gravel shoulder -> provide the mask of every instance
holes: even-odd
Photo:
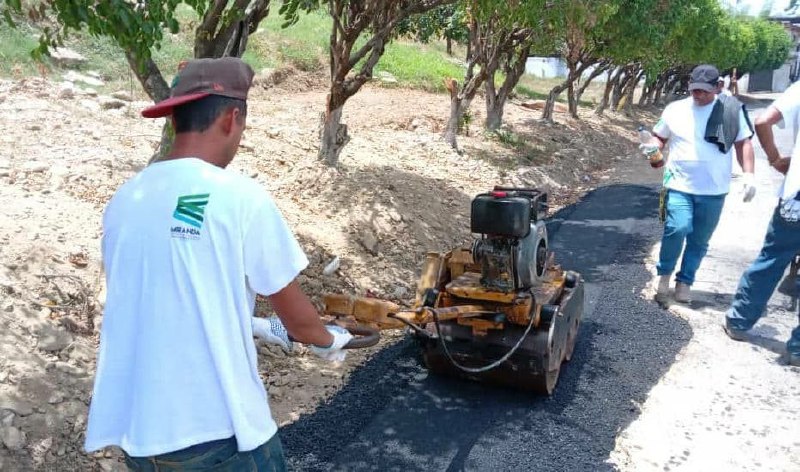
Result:
[[[779,289],[771,299],[766,316],[756,325],[750,342],[733,342],[722,331],[721,324],[742,273],[755,258],[762,244],[767,225],[777,201],[777,191],[781,177],[767,165],[763,149],[756,147],[756,175],[758,194],[751,203],[743,203],[736,191],[736,178],[728,196],[720,223],[710,242],[710,250],[698,273],[691,305],[672,304],[668,311],[689,323],[693,334],[691,340],[676,357],[674,364],[649,394],[638,419],[620,433],[610,459],[621,471],[682,470],[771,471],[800,471],[800,368],[783,365],[779,360],[790,332],[798,323],[797,309],[792,309],[791,292]],[[786,131],[777,131],[778,147],[788,152],[791,148],[791,137]],[[654,277],[658,247],[656,243],[646,263]],[[653,298],[653,286],[648,286],[642,293],[642,297]]]

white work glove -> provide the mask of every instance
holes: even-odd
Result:
[[[288,333],[281,321],[277,316],[273,316],[266,318],[253,317],[252,320],[253,333],[255,337],[266,343],[275,344],[290,352],[293,348],[293,344],[289,337]]]
[[[743,198],[743,202],[750,202],[754,197],[756,193],[756,188],[754,180],[754,173],[744,173],[741,177],[742,186],[741,187],[741,191]]]
[[[650,159],[652,155],[659,151],[659,147],[655,144],[641,144],[640,143],[639,148],[642,153],[646,158]]]
[[[327,347],[320,347],[315,345],[309,346],[312,352],[323,359],[332,362],[340,362],[344,360],[347,353],[342,349],[353,337],[346,329],[335,325],[326,325],[325,327],[333,337],[333,341],[331,345]]]
[[[800,219],[800,200],[792,199],[787,200],[782,200],[780,203],[780,216],[786,221],[792,223],[797,223]]]

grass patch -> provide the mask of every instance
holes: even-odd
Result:
[[[284,20],[276,11],[272,13],[261,24],[257,32],[250,36],[245,59],[254,66],[267,67],[273,68],[290,64],[301,70],[308,71],[314,71],[326,67],[329,39],[332,21],[326,12],[315,12],[301,15],[297,23],[287,28],[280,28]]]
[[[564,79],[554,78],[550,79],[538,78],[532,75],[525,74],[520,80],[515,89],[516,93],[524,97],[536,100],[546,100],[551,89],[563,82]],[[579,103],[579,106],[586,107],[595,107],[601,98],[604,91],[604,83],[596,80],[588,86]],[[556,101],[560,103],[567,103],[567,93],[565,89],[559,96]]]
[[[300,70],[327,73],[329,42],[332,20],[324,10],[301,15],[297,23],[287,28],[282,28],[283,18],[274,10],[261,24],[257,32],[250,35],[244,59],[257,71],[291,65]],[[379,85],[407,87],[440,93],[445,92],[443,78],[452,77],[462,83],[464,74],[463,58],[465,53],[463,46],[454,45],[454,56],[447,55],[444,40],[421,44],[405,40],[396,40],[388,44],[374,71],[378,79],[384,72],[392,75],[398,82],[374,81]],[[79,31],[68,38],[66,45],[84,55],[88,59],[83,71],[98,71],[107,83],[100,92],[122,88],[127,89],[135,79],[120,48],[109,38],[92,36]],[[41,67],[29,55],[38,43],[39,31],[21,21],[16,29],[0,28],[0,75],[38,75]],[[177,68],[178,62],[193,57],[194,29],[199,21],[196,12],[183,4],[176,13],[183,28],[177,35],[166,33],[160,48],[153,52],[153,58],[169,83]],[[550,89],[561,79],[543,79],[525,75],[515,89],[518,95],[532,99],[546,99]],[[602,83],[593,83],[584,95],[581,106],[593,106],[602,92]],[[567,95],[563,92],[558,101],[564,103]]]
[[[7,76],[17,75],[28,76],[39,74],[39,65],[31,56],[31,51],[35,49],[39,44],[38,39],[39,35],[37,31],[22,22],[17,22],[17,28],[9,28],[4,22],[0,28],[0,74]],[[44,64],[49,68],[49,63]],[[6,20],[0,19],[1,22]]]
[[[516,93],[524,97],[536,100],[546,100],[548,96],[548,93],[535,90],[528,85],[524,85],[518,84],[515,89]],[[565,102],[565,99],[563,98],[558,98],[557,101]]]
[[[447,77],[453,77],[461,81],[466,70],[453,59],[429,45],[396,41],[388,45],[384,54],[376,66],[376,74],[381,71],[388,72],[398,79],[400,85],[436,92],[441,92],[445,91],[443,80]]]

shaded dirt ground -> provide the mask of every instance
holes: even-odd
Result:
[[[548,187],[554,210],[577,199],[587,190],[607,181],[614,168],[635,158],[635,123],[619,114],[598,119],[587,111],[581,123],[559,114],[555,124],[539,123],[538,114],[513,103],[506,106],[507,129],[498,137],[481,133],[482,101],[474,101],[472,134],[460,137],[461,153],[452,150],[438,138],[450,107],[445,96],[400,89],[367,87],[346,105],[344,117],[353,139],[343,151],[338,169],[325,168],[316,159],[318,120],[326,96],[316,80],[297,76],[278,87],[259,85],[252,93],[246,134],[232,167],[267,186],[312,261],[299,280],[315,301],[325,292],[369,294],[407,304],[412,302],[418,268],[427,250],[445,250],[469,240],[469,204],[471,197],[497,184]],[[108,110],[103,98],[78,87],[66,94],[63,85],[50,79],[0,80],[0,342],[0,470],[117,470],[121,465],[114,449],[87,456],[82,448],[103,300],[100,248],[102,208],[118,186],[145,166],[159,138],[161,122],[140,119],[137,112],[146,105],[142,95]],[[260,372],[269,389],[271,409],[279,424],[290,423],[334,393],[355,368],[381,347],[352,353],[343,365],[322,364],[301,349],[288,355],[264,345],[260,349]],[[337,255],[342,263],[337,273],[323,276],[322,269]],[[380,347],[396,342],[403,333],[386,332]]]

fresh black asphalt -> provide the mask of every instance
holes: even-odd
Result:
[[[345,386],[312,414],[306,415],[279,430],[292,470],[393,471],[581,471],[614,470],[607,460],[614,447],[616,435],[639,416],[639,406],[691,337],[689,324],[660,309],[654,302],[642,298],[640,291],[651,279],[643,261],[661,234],[657,219],[657,176],[645,165],[634,161],[627,170],[617,175],[618,184],[609,184],[590,193],[580,202],[552,216],[549,226],[551,245],[561,266],[581,272],[587,283],[587,305],[572,361],[563,366],[556,393],[550,398],[427,374],[418,357],[416,345],[409,338],[379,352],[353,373]]]

